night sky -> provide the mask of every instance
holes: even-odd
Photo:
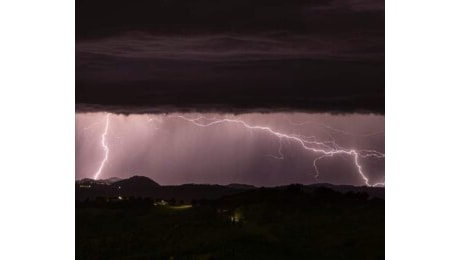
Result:
[[[121,1],[98,1],[80,0],[76,5],[76,178],[93,178],[105,156],[101,141],[108,111],[110,116],[106,142],[110,152],[99,178],[145,175],[162,184],[201,183],[242,183],[271,186],[293,183],[309,183],[322,182],[359,185],[367,184],[357,170],[353,156],[339,154],[316,161],[320,174],[318,178],[312,161],[322,154],[304,150],[295,140],[287,140],[263,130],[252,130],[232,121],[202,127],[192,123],[207,124],[220,119],[242,120],[251,126],[269,127],[276,132],[328,143],[327,150],[366,151],[359,154],[359,163],[370,185],[384,182],[385,47],[384,1],[376,0],[325,1],[309,0],[203,0]],[[375,151],[380,156],[369,155],[369,150]]]

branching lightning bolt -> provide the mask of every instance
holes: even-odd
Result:
[[[299,126],[308,125],[313,125],[327,129],[340,134],[345,135],[357,137],[371,137],[377,135],[383,134],[385,133],[384,131],[380,131],[364,134],[357,134],[348,132],[340,129],[334,128],[328,125],[321,123],[310,121],[296,122],[285,116],[285,117],[291,125]]]
[[[103,169],[108,159],[109,153],[109,148],[106,142],[106,136],[108,132],[110,120],[110,115],[108,112],[106,116],[105,128],[103,133],[101,137],[101,145],[104,151],[104,157],[100,164],[100,165],[97,171],[94,176],[94,179],[97,180]]]
[[[367,158],[372,157],[381,159],[385,157],[385,154],[374,150],[366,150],[346,149],[339,146],[333,140],[324,142],[318,141],[313,137],[306,137],[294,134],[288,134],[276,131],[269,127],[256,125],[251,125],[242,120],[225,118],[223,119],[207,119],[202,117],[194,118],[189,118],[178,115],[168,116],[171,117],[176,117],[187,121],[199,127],[210,127],[219,124],[237,124],[250,130],[255,130],[265,132],[280,138],[279,156],[270,156],[277,159],[283,159],[284,157],[282,150],[282,144],[281,140],[286,140],[296,142],[305,150],[315,153],[320,155],[312,162],[316,172],[315,176],[318,180],[320,173],[317,164],[318,161],[326,157],[332,157],[336,155],[346,155],[351,156],[356,169],[361,178],[366,186],[385,186],[384,182],[371,184],[369,179],[364,172],[358,158]]]
[[[282,151],[283,146],[281,137],[279,140],[278,156],[270,154],[269,154],[265,156],[271,157],[275,159],[282,160],[284,159],[284,155]]]
[[[179,118],[199,127],[210,127],[219,124],[236,124],[249,130],[264,132],[279,138],[279,144],[278,155],[265,155],[282,161],[285,157],[283,153],[283,142],[285,141],[297,143],[305,150],[319,155],[313,161],[313,167],[315,170],[315,177],[318,181],[320,174],[318,166],[318,162],[326,157],[343,156],[349,156],[354,164],[356,170],[363,182],[367,186],[385,186],[385,182],[379,182],[371,184],[369,178],[365,173],[359,159],[372,158],[380,159],[385,158],[385,154],[375,150],[367,150],[347,149],[340,146],[336,143],[334,139],[325,141],[318,141],[315,136],[309,136],[307,137],[302,135],[279,132],[268,126],[252,125],[240,119],[226,118],[221,119],[200,117],[194,118],[189,118],[179,115],[171,115],[166,117]],[[109,156],[109,147],[106,138],[110,124],[110,114],[106,113],[105,127],[101,137],[101,145],[104,151],[104,157],[99,167],[94,176],[94,179],[98,179],[104,168]],[[313,122],[307,122],[295,123],[291,121],[290,123],[295,125],[314,124],[341,134],[359,136],[354,134],[322,124]],[[148,120],[149,123],[158,122],[162,122],[162,120],[157,118],[149,117]],[[380,132],[364,135],[358,135],[363,137],[382,133]]]

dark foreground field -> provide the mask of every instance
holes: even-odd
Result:
[[[122,197],[108,200],[100,198],[96,201],[76,201],[76,259],[355,259],[384,259],[384,199],[369,197],[366,193],[356,192],[341,193],[327,188],[317,188],[307,192],[296,185],[284,189],[255,189],[213,200],[205,200],[195,201],[191,204],[170,200],[166,202],[149,198]]]

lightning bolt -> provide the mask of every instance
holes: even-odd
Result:
[[[109,153],[109,148],[106,142],[106,136],[108,132],[110,120],[110,114],[108,113],[107,112],[105,124],[105,128],[103,133],[101,137],[101,145],[104,151],[104,157],[100,164],[100,165],[94,176],[94,179],[97,180],[103,169],[108,159]]]
[[[284,159],[284,155],[282,151],[283,146],[281,137],[279,140],[278,156],[270,154],[269,154],[265,156],[271,157],[275,159],[282,160]]]
[[[374,187],[379,186],[385,186],[385,182],[380,182],[371,184],[369,178],[364,172],[359,160],[361,158],[367,158],[372,157],[381,159],[385,157],[385,154],[374,150],[367,150],[345,149],[336,144],[334,140],[322,142],[313,137],[305,137],[300,135],[288,134],[276,131],[270,127],[257,125],[251,125],[242,120],[225,118],[223,119],[207,119],[202,117],[194,118],[189,118],[178,115],[172,115],[171,117],[179,118],[189,122],[199,127],[209,127],[220,124],[236,124],[248,129],[251,130],[259,131],[268,133],[280,139],[279,156],[271,156],[276,159],[283,159],[284,157],[282,150],[282,144],[281,140],[286,140],[296,142],[305,150],[320,155],[312,162],[316,172],[315,178],[318,179],[320,174],[317,163],[320,160],[327,157],[333,157],[337,155],[343,155],[350,156],[355,166],[357,172],[365,185]]]
[[[313,125],[327,129],[340,134],[345,135],[356,137],[371,137],[377,135],[384,134],[384,131],[380,131],[364,134],[357,134],[348,132],[340,129],[334,128],[328,125],[321,123],[310,121],[296,122],[285,116],[285,117],[291,125],[298,126],[309,125]]]
[[[360,162],[360,159],[373,158],[381,159],[385,158],[385,154],[375,150],[367,150],[347,149],[340,146],[336,143],[334,139],[326,141],[318,141],[315,136],[306,136],[295,134],[290,134],[279,132],[268,126],[252,125],[243,120],[226,118],[221,119],[213,118],[206,118],[201,116],[196,118],[189,118],[179,115],[169,115],[165,117],[179,118],[200,127],[211,127],[220,124],[236,124],[249,130],[264,132],[279,138],[279,144],[278,155],[265,155],[277,159],[282,160],[285,158],[282,150],[283,146],[283,141],[294,142],[298,144],[305,150],[319,155],[313,161],[313,167],[316,173],[314,177],[318,180],[320,176],[320,172],[318,166],[318,162],[322,159],[329,157],[340,156],[349,156],[354,164],[356,171],[366,186],[385,186],[384,182],[371,183]],[[109,154],[109,148],[106,142],[106,138],[110,123],[110,114],[106,113],[105,127],[101,137],[101,145],[104,151],[104,157],[99,167],[94,176],[94,179],[98,179],[106,164]],[[354,134],[319,123],[313,122],[304,122],[298,123],[290,121],[290,123],[295,125],[314,124],[323,127],[332,131],[347,135],[359,136]],[[151,123],[155,121],[162,122],[162,119],[149,117],[147,122]],[[364,137],[384,133],[382,132],[371,133],[373,134],[358,135]]]

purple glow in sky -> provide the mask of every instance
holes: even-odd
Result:
[[[338,184],[365,185],[379,185],[385,182],[385,151],[384,116],[353,114],[342,115],[295,113],[273,113],[263,114],[255,113],[235,115],[189,113],[185,114],[151,114],[121,115],[101,113],[76,113],[76,179],[89,178],[130,177],[134,175],[145,175],[163,185],[173,185],[187,183],[207,183],[218,184],[243,183],[261,186],[274,186],[295,183],[309,184],[319,182]]]

